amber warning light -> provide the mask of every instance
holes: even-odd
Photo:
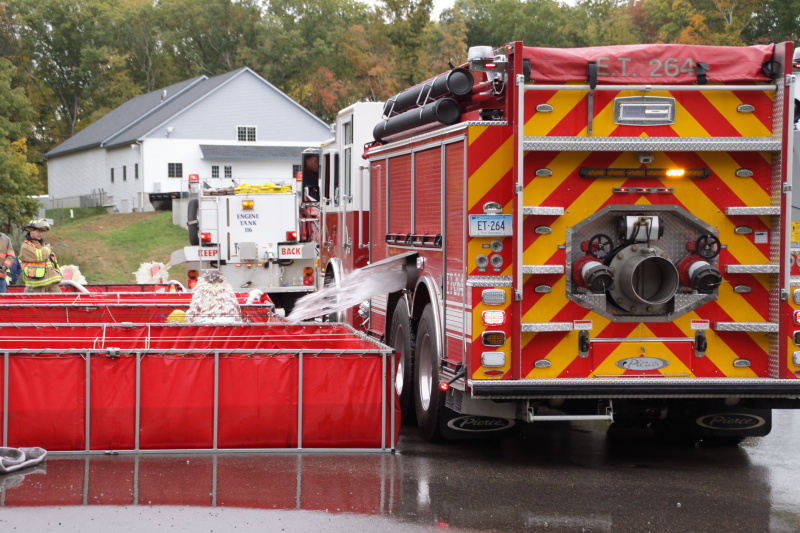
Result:
[[[704,168],[688,169],[680,169],[676,168],[670,169],[630,168],[592,168],[582,167],[579,171],[579,176],[585,178],[678,178],[701,179],[709,177],[711,173],[708,169]]]

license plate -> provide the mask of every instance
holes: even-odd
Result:
[[[510,236],[513,234],[512,229],[512,215],[469,215],[469,234],[472,237],[489,236]]]

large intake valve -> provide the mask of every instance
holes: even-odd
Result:
[[[637,243],[616,251],[609,264],[615,274],[615,285],[609,290],[609,295],[613,302],[622,309],[632,313],[655,312],[667,306],[675,295],[679,287],[679,275],[677,269],[664,251],[656,246]]]
[[[712,259],[718,255],[721,247],[719,240],[714,235],[700,235],[696,241],[690,241],[686,243],[686,250],[691,254],[679,262],[678,267],[681,284],[694,289],[701,293],[707,294],[713,292],[722,282],[722,276],[719,270],[713,268],[707,259]]]

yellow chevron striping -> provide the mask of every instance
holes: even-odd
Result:
[[[513,153],[514,143],[514,137],[512,136],[505,140],[495,152],[490,156],[484,162],[469,178],[468,185],[468,205],[470,209],[474,207],[476,203],[480,202],[489,190],[499,182],[502,177],[512,169],[514,161]]]
[[[771,130],[764,125],[753,113],[741,113],[737,111],[737,107],[742,104],[741,100],[735,96],[733,92],[724,91],[705,95],[709,101],[728,121],[743,137],[768,137],[772,135]],[[767,96],[772,100],[773,91],[764,91]]]
[[[589,154],[588,152],[561,152],[546,166],[552,171],[553,175],[549,177],[537,177],[530,182],[525,188],[523,195],[523,201],[525,206],[539,206],[556,191],[560,189],[566,180]],[[526,161],[526,165],[531,164]]]
[[[490,127],[488,126],[472,126],[468,128],[468,144],[472,144],[474,142]]]
[[[615,364],[622,359],[642,356],[644,351],[644,355],[663,359],[670,363],[667,367],[660,369],[661,374],[688,374],[688,377],[695,377],[688,366],[663,343],[659,342],[638,342],[633,340],[619,343],[599,365],[593,370],[592,375],[621,375],[626,371]],[[657,338],[655,334],[643,324],[630,333],[629,339],[648,339]]]
[[[732,362],[740,356],[718,337],[718,335],[709,329],[706,333],[708,342],[708,350],[705,355],[713,364],[723,372],[722,377],[757,377],[755,373],[749,368],[743,367],[734,367]],[[676,319],[675,321],[683,331],[689,331],[693,335],[689,324],[691,320],[702,319],[694,312],[690,312]],[[763,342],[757,343],[763,348],[767,349],[768,339],[768,334],[759,334],[764,336]]]
[[[742,202],[742,205],[749,206],[770,206],[771,202],[769,194],[752,179],[748,178],[736,178],[734,175],[739,166],[736,162],[728,153],[722,152],[699,152],[699,156],[715,174],[724,178],[726,183]],[[769,157],[762,153],[767,161],[769,161]]]
[[[553,111],[548,113],[536,112],[533,115],[524,126],[524,136],[545,136],[563,120],[572,110],[586,95],[586,91],[577,91],[566,90],[559,91],[546,102],[553,107]],[[531,95],[531,91],[526,94]]]

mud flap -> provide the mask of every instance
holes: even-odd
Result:
[[[772,410],[767,408],[729,407],[720,405],[717,409],[706,409],[701,413],[696,413],[692,418],[691,431],[696,435],[702,437],[735,437],[766,436],[771,432]]]
[[[500,418],[476,415],[466,415],[457,413],[448,408],[442,408],[439,413],[438,425],[441,436],[448,440],[466,440],[499,439],[517,436],[520,426],[514,419]]]

